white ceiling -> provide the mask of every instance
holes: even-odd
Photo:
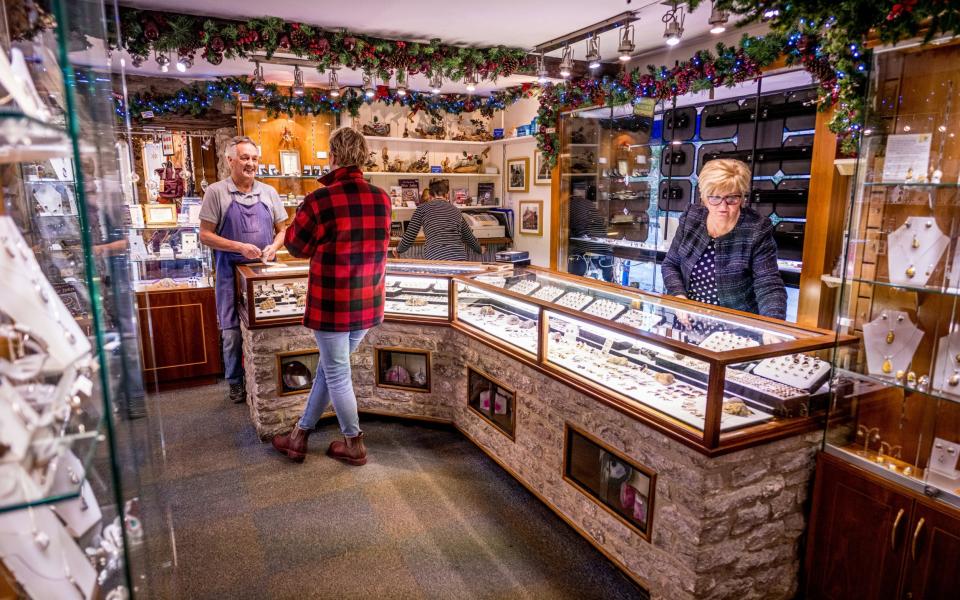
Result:
[[[689,57],[695,49],[714,46],[715,41],[709,33],[710,2],[706,2],[686,18],[683,42],[670,50],[664,45],[662,17],[666,10],[659,0],[641,0],[629,3],[624,0],[601,0],[590,2],[567,0],[528,2],[513,0],[485,0],[480,3],[454,2],[447,0],[406,0],[402,2],[386,2],[382,0],[353,0],[346,2],[307,3],[301,0],[271,0],[269,4],[270,15],[332,29],[342,27],[355,32],[393,39],[426,40],[436,37],[449,44],[476,46],[504,45],[528,49],[630,10],[636,11],[640,19],[634,23],[637,55],[659,55],[666,51],[668,60],[681,60]],[[264,0],[235,0],[228,2],[209,0],[123,0],[124,4],[143,8],[242,19],[264,16]],[[253,65],[247,60],[226,60],[216,67],[198,57],[194,66],[182,75],[171,68],[167,76],[198,79],[232,75],[251,75]],[[293,67],[263,64],[266,81],[290,85],[293,79]],[[534,80],[530,76],[515,76],[492,82],[480,82],[477,94]],[[601,35],[601,56],[608,62],[616,62],[617,32],[611,31]],[[139,68],[134,68],[127,56],[126,73],[140,75],[162,75],[152,57]],[[324,85],[328,77],[308,68],[303,76],[307,85]],[[340,84],[360,85],[360,72],[346,71],[339,72]],[[466,92],[461,82],[445,82],[443,92]],[[427,80],[421,76],[411,77],[410,87],[427,90]],[[586,51],[585,41],[573,45],[575,59],[582,60]],[[92,57],[100,53],[96,47],[87,54]],[[630,65],[645,64],[641,58]],[[558,57],[562,51],[558,50],[550,54]]]

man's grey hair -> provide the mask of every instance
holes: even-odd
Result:
[[[237,156],[237,146],[242,143],[248,143],[254,146],[257,150],[258,156],[260,151],[256,143],[248,136],[234,136],[227,145],[225,150],[225,154],[227,157],[235,159]]]

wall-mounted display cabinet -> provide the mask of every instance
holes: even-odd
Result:
[[[675,235],[679,218],[691,204],[700,203],[697,176],[705,163],[718,158],[738,159],[751,166],[753,177],[747,205],[773,221],[781,274],[788,288],[788,320],[795,320],[802,255],[816,113],[816,93],[805,74],[790,72],[766,76],[711,95],[689,94],[665,103],[599,107],[563,114],[560,123],[559,199],[560,210],[557,264],[560,269],[650,291],[664,291],[659,267]]]

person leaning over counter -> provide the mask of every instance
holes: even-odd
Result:
[[[738,160],[718,159],[706,163],[699,175],[698,182],[702,204],[692,204],[680,218],[676,234],[662,264],[662,276],[667,294],[783,320],[786,315],[786,289],[778,269],[776,244],[773,238],[773,226],[770,220],[744,205],[750,188],[751,172],[746,164]]]
[[[302,416],[290,434],[273,437],[272,446],[293,461],[304,461],[308,439],[321,416],[332,401],[344,440],[330,443],[327,455],[356,466],[366,464],[367,454],[359,424],[357,403],[352,381],[350,357],[369,329],[383,322],[385,298],[385,272],[391,225],[391,200],[388,194],[365,180],[360,169],[367,157],[366,139],[357,129],[342,127],[332,133],[330,139],[331,172],[319,179],[323,186],[305,198],[287,231],[285,245],[292,256],[311,259],[303,326],[313,330],[319,353],[316,375]]]
[[[259,147],[247,136],[235,136],[227,145],[225,153],[230,169],[230,177],[209,186],[205,192],[200,211],[200,242],[214,251],[216,266],[216,282],[215,295],[219,328],[221,332],[226,379],[229,383],[229,398],[236,403],[246,402],[242,362],[242,344],[239,320],[235,302],[234,268],[236,264],[258,260],[272,261],[283,241],[284,227],[287,215],[275,188],[255,180],[259,159]]]
[[[448,199],[449,185],[446,181],[432,181],[429,186],[429,200],[419,205],[412,216],[394,253],[395,257],[407,251],[413,244],[422,226],[426,238],[422,257],[428,260],[457,261],[467,261],[466,245],[475,252],[482,255],[484,251],[466,222],[460,209],[450,203]]]

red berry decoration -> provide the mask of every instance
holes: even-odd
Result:
[[[216,36],[211,39],[210,40],[208,45],[211,50],[216,53],[222,53],[225,48],[225,43],[222,37]]]
[[[343,45],[346,50],[352,52],[357,44],[357,38],[353,36],[347,36],[343,38]]]
[[[325,37],[321,37],[314,42],[313,47],[314,51],[319,55],[325,55],[330,49],[330,44],[329,40]]]
[[[286,34],[282,34],[278,39],[278,44],[281,48],[288,49],[290,48],[290,37]]]
[[[154,21],[150,20],[145,23],[143,30],[144,36],[147,40],[152,42],[158,40],[160,35],[159,28]]]

